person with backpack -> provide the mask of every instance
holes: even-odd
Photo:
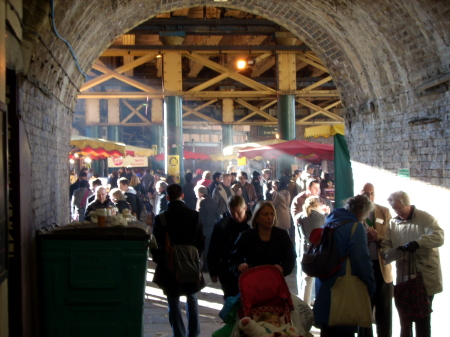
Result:
[[[220,282],[224,295],[224,299],[231,296],[235,296],[239,293],[238,278],[229,270],[228,263],[230,252],[236,240],[241,233],[249,229],[251,224],[252,214],[248,209],[243,196],[232,195],[228,200],[228,213],[225,213],[223,218],[215,224],[211,238],[207,258],[209,273],[213,283]]]
[[[367,197],[362,195],[358,195],[347,200],[344,208],[335,209],[326,219],[325,227],[333,228],[333,243],[335,248],[335,252],[339,257],[337,267],[340,268],[331,275],[316,279],[316,299],[313,310],[314,314],[315,326],[321,329],[321,337],[353,337],[358,330],[358,326],[329,326],[332,289],[338,278],[344,276],[346,272],[347,256],[351,264],[351,274],[357,276],[367,287],[369,297],[374,293],[376,287],[372,267],[372,261],[369,253],[366,229],[362,223],[373,209],[373,205]],[[354,230],[353,235],[352,233],[355,223],[357,223]],[[368,305],[370,311],[370,302]]]
[[[177,184],[172,184],[167,187],[168,210],[156,216],[153,228],[153,233],[158,244],[158,249],[152,248],[151,251],[153,261],[157,264],[153,280],[153,282],[159,286],[167,297],[169,322],[174,336],[198,336],[200,333],[200,329],[197,294],[201,289],[205,287],[205,282],[201,272],[198,281],[194,282],[183,282],[178,279],[176,273],[172,270],[170,260],[168,256],[170,246],[181,245],[192,245],[197,248],[199,255],[201,255],[205,247],[205,237],[203,233],[203,227],[198,212],[189,209],[183,201],[182,187]],[[186,315],[188,319],[188,324],[187,333],[182,317],[180,305],[180,296],[186,296]]]

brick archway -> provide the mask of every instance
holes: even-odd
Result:
[[[243,1],[233,0],[222,4],[227,7],[243,10],[270,19],[294,33],[314,50],[330,71],[339,91],[350,136],[348,140],[352,157],[362,163],[388,170],[409,166],[418,179],[449,186],[444,170],[440,169],[435,173],[421,171],[421,162],[429,160],[428,155],[407,151],[396,164],[389,158],[393,154],[392,145],[403,148],[404,141],[423,128],[407,125],[415,118],[420,120],[431,114],[442,124],[431,124],[425,127],[424,139],[431,139],[431,134],[445,136],[443,131],[449,122],[445,113],[448,100],[445,91],[427,99],[421,99],[416,89],[448,72],[449,48],[446,43],[449,39],[449,22],[442,17],[448,6],[438,2],[433,6],[417,2],[405,4],[387,0],[368,3],[362,0],[349,3],[342,1]],[[47,17],[48,5],[39,8],[35,0],[24,4],[24,18],[41,36],[42,43],[34,34],[26,36],[34,39],[24,56],[28,69],[21,86],[22,100],[21,108],[27,130],[31,137],[32,161],[38,163],[44,161],[37,153],[52,152],[52,157],[60,159],[49,165],[61,171],[61,180],[65,175],[66,167],[58,162],[63,162],[63,155],[67,148],[67,134],[70,130],[71,112],[77,98],[77,90],[85,80],[78,70],[66,46],[52,31]],[[71,42],[83,70],[87,72],[103,50],[119,36],[143,21],[171,10],[210,4],[216,6],[217,2],[201,0],[159,1],[72,1],[58,2],[54,12],[59,34]],[[43,119],[52,126],[44,129],[44,138],[52,139],[52,146],[44,148],[34,136],[33,128],[40,128]],[[60,182],[47,192],[56,203],[61,203],[53,196],[65,194],[66,183]],[[447,144],[441,143],[431,154],[442,163]],[[46,222],[55,215],[48,209],[44,213],[38,212],[38,223]],[[376,142],[377,146],[367,140],[368,135]],[[34,179],[47,173],[43,170]],[[50,56],[49,49],[55,57]]]
[[[355,187],[363,180],[371,179],[378,189],[377,194],[381,196],[396,188],[420,189],[422,196],[441,194],[424,202],[442,222],[446,219],[445,208],[436,211],[435,200],[447,199],[450,182],[450,166],[448,157],[450,152],[450,94],[448,90],[450,49],[450,23],[448,16],[450,5],[449,1],[383,0],[369,2],[365,0],[346,1],[342,0],[231,0],[223,3],[210,0],[65,0],[56,2],[55,19],[59,34],[71,42],[83,71],[88,71],[104,49],[118,37],[142,22],[159,14],[181,8],[219,4],[259,15],[275,22],[297,35],[319,56],[330,71],[341,96],[348,132],[347,139],[358,176]],[[19,79],[19,105],[17,117],[23,124],[28,141],[23,146],[28,147],[31,170],[31,186],[25,186],[32,202],[24,206],[31,217],[30,223],[18,225],[29,232],[23,254],[31,259],[35,250],[35,230],[52,223],[66,224],[69,214],[67,157],[72,119],[78,89],[84,80],[65,45],[52,31],[48,16],[49,2],[23,0],[23,20],[27,30],[22,41],[24,73]],[[32,322],[38,311],[35,301],[36,270],[25,270],[24,275],[23,294],[33,294],[24,299],[25,323],[32,331],[39,323]],[[408,185],[396,175],[397,169],[405,167],[410,168],[412,182]]]

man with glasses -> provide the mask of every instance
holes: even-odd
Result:
[[[217,185],[212,194],[212,198],[217,202],[219,209],[220,214],[222,215],[228,211],[227,203],[229,198],[235,195],[234,191],[231,187],[231,175],[227,173],[223,174],[222,182]]]

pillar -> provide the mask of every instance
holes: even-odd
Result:
[[[86,126],[86,136],[92,138],[101,138],[101,127],[97,126]],[[92,161],[90,165],[92,169],[93,168],[96,173],[101,173],[101,165],[100,160],[94,160],[96,156],[91,156],[89,157],[93,160]]]
[[[292,93],[287,95],[279,95],[278,102],[278,130],[280,139],[285,140],[292,140],[296,138],[295,119],[295,97]]]
[[[119,142],[121,141],[120,138],[121,138],[120,135],[119,129],[120,127],[116,125],[112,125],[107,127],[108,140]]]
[[[163,130],[163,125],[152,125],[150,126],[151,138],[151,144],[153,149],[155,149],[156,154],[162,153],[163,145],[164,147]],[[149,157],[149,168],[153,168],[156,173],[157,168],[152,160],[153,157]]]
[[[164,119],[165,121],[164,126],[165,142],[164,146],[165,152],[165,172],[169,175],[175,175],[175,181],[180,184],[184,184],[184,171],[183,148],[183,138],[182,115],[182,96],[169,96],[164,99]]]
[[[85,101],[85,106],[86,128],[86,136],[93,138],[101,138],[102,134],[101,133],[101,127],[92,124],[100,123],[100,99],[89,99]],[[100,164],[98,160],[92,160],[91,166],[94,170],[96,172],[100,173],[101,168]],[[95,157],[90,158],[93,159]]]
[[[163,133],[163,126],[161,125],[153,125],[150,127],[151,133],[151,141],[152,147],[156,148],[156,152],[157,154],[162,153],[162,149],[164,148]]]
[[[120,99],[108,99],[108,123],[113,125],[107,127],[108,140],[120,142],[122,141],[122,128],[119,124],[120,124]]]
[[[175,176],[175,181],[180,184],[184,184],[183,138],[182,113],[182,63],[181,65],[182,58],[180,52],[165,52],[163,55],[163,78],[165,98],[164,99],[164,131],[165,141],[164,145],[165,153],[165,173]],[[173,38],[178,42],[180,41],[178,34],[174,34]],[[169,39],[171,41],[175,44],[175,42]]]
[[[92,138],[100,138],[99,129],[99,127],[97,126],[86,126],[86,136]]]
[[[296,63],[295,54],[291,53],[277,53],[277,60],[278,82],[278,127],[280,139],[288,141],[296,138],[295,119],[295,103],[296,81]],[[295,157],[287,155],[281,155],[278,160],[278,171],[282,172],[284,168],[289,168],[295,161]],[[290,36],[284,37],[280,40],[285,44],[289,44],[292,39]]]
[[[222,143],[223,147],[227,147],[228,146],[233,145],[233,125],[222,125]]]

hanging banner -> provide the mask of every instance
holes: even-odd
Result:
[[[125,157],[108,157],[108,167],[110,168],[131,167],[148,167],[148,157],[140,156],[129,156]]]
[[[167,158],[168,165],[167,167],[168,175],[172,175],[175,179],[175,183],[180,184],[180,162],[179,160],[180,156],[178,155],[168,155]]]

